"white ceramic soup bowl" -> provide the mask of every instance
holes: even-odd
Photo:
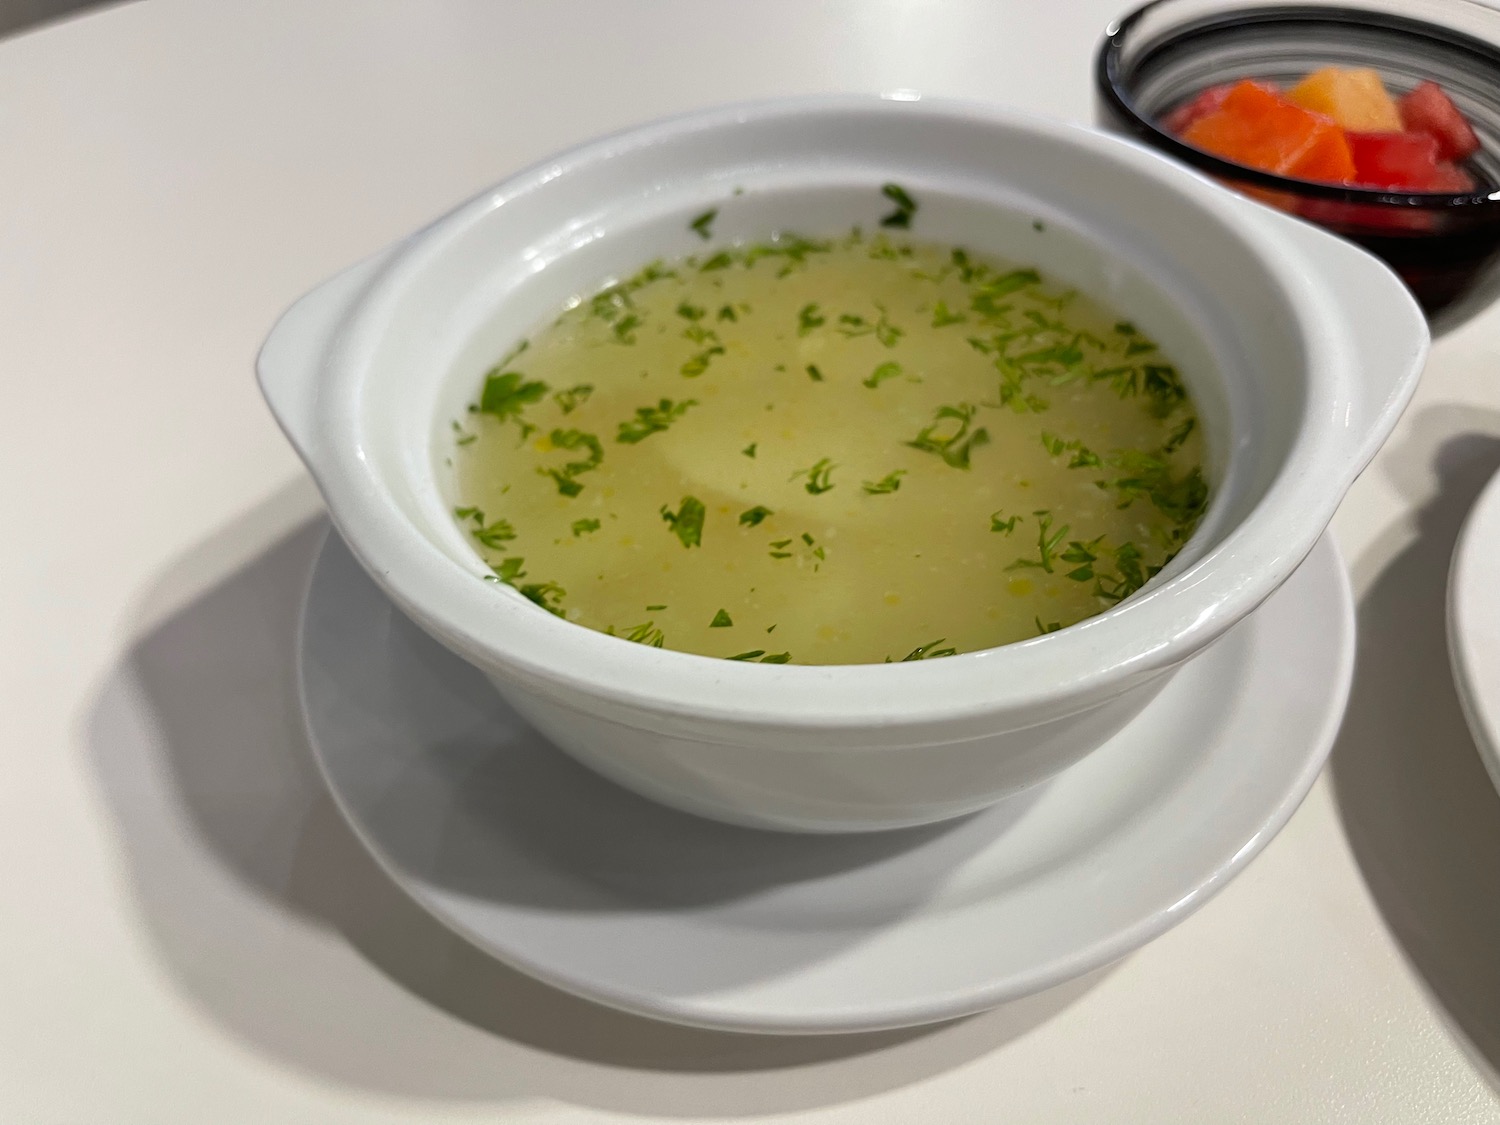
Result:
[[[512,705],[565,751],[626,787],[680,808],[729,822],[784,829],[849,832],[933,822],[977,809],[1065,769],[1131,721],[1175,672],[1275,591],[1316,543],[1348,487],[1381,445],[1415,387],[1429,338],[1420,311],[1391,272],[1363,251],[1236,195],[1148,150],[1103,134],[980,105],[839,96],[731,106],[654,123],[582,146],[520,173],[302,298],[277,323],[258,360],[259,381],[273,412],[318,482],[338,531],[393,601],[433,636],[483,670]],[[891,207],[878,188],[894,180],[918,200],[911,236],[1038,265],[1053,282],[1086,290],[1152,335],[1177,364],[1198,405],[1210,454],[1211,505],[1193,540],[1147,587],[1109,611],[1059,632],[995,649],[924,662],[838,666],[740,663],[636,645],[559,619],[483,576],[489,572],[453,519],[450,420],[460,416],[495,360],[564,305],[655,258],[704,252],[689,219],[716,207],[715,244],[787,231],[822,235],[875,224]]]

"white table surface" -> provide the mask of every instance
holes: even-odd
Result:
[[[1444,652],[1442,603],[1449,551],[1467,504],[1500,460],[1500,308],[1442,339],[1402,427],[1344,504],[1335,526],[1359,591],[1360,658],[1351,710],[1331,766],[1283,834],[1222,895],[1161,940],[1092,977],[977,1018],[922,1032],[814,1041],[725,1036],[658,1026],[552,993],[475,953],[407,902],[355,843],[320,786],[299,733],[289,662],[297,600],[321,526],[318,498],[255,393],[251,357],[280,308],[315,282],[549,150],[654,115],[727,99],[816,90],[897,88],[984,98],[1083,120],[1091,113],[1089,57],[1117,0],[652,0],[648,2],[154,2],[106,10],[0,43],[0,1053],[0,1123],[541,1122],[760,1120],[812,1122],[1500,1122],[1500,807],[1461,721]]]

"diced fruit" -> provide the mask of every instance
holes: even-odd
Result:
[[[1327,118],[1290,102],[1270,87],[1243,80],[1229,90],[1218,109],[1190,124],[1182,134],[1183,140],[1216,155],[1246,165],[1292,177],[1331,182],[1344,182],[1354,177],[1354,164],[1342,130]]]
[[[1460,192],[1472,189],[1472,180],[1457,166],[1439,160],[1439,146],[1437,140],[1426,133],[1364,133],[1350,132],[1347,137],[1355,165],[1355,182],[1362,186],[1421,192]]]
[[[1372,69],[1347,69],[1327,67],[1311,73],[1288,92],[1287,98],[1298,106],[1328,116],[1345,129],[1366,132],[1399,132],[1403,126],[1397,105],[1386,90],[1378,72]]]
[[[1472,177],[1463,169],[1449,162],[1439,162],[1434,176],[1427,190],[1435,192],[1450,193],[1462,193],[1474,191],[1476,186]]]
[[[1348,132],[1347,138],[1355,166],[1355,181],[1362,186],[1424,190],[1436,175],[1438,160],[1438,146],[1435,139],[1425,134],[1397,132]]]
[[[1234,84],[1224,84],[1206,88],[1195,97],[1171,110],[1162,120],[1162,128],[1175,135],[1179,135],[1189,126],[1198,120],[1219,109],[1232,88]]]
[[[1406,130],[1430,135],[1437,141],[1439,154],[1444,160],[1457,161],[1467,159],[1480,149],[1478,137],[1463,115],[1441,87],[1430,81],[1423,81],[1399,101],[1399,116]]]

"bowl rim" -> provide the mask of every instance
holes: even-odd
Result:
[[[1278,192],[1335,202],[1413,211],[1451,211],[1473,209],[1488,219],[1500,219],[1500,190],[1453,193],[1431,192],[1398,192],[1385,189],[1340,185],[1288,177],[1228,160],[1186,143],[1158,125],[1156,120],[1140,111],[1129,93],[1121,73],[1121,56],[1126,40],[1137,25],[1159,8],[1181,0],[1151,0],[1108,24],[1095,56],[1094,73],[1097,92],[1135,133],[1170,156],[1213,175]],[[1199,20],[1175,33],[1165,41],[1213,26],[1239,26],[1277,22],[1309,22],[1318,18],[1335,22],[1381,24],[1395,30],[1415,31],[1489,55],[1500,65],[1500,47],[1415,17],[1307,3],[1288,8],[1252,9],[1216,19]],[[1466,7],[1485,12],[1500,24],[1500,10],[1469,0],[1455,0]]]
[[[401,607],[458,653],[508,682],[556,695],[634,725],[690,731],[695,739],[712,741],[703,721],[786,731],[891,728],[890,738],[910,738],[918,724],[979,722],[1008,711],[1018,727],[1086,708],[1152,679],[1209,643],[1271,594],[1313,548],[1349,485],[1380,444],[1348,432],[1358,396],[1352,366],[1353,335],[1329,331],[1345,311],[1289,235],[1290,225],[1385,276],[1390,272],[1366,254],[1253,203],[1144,146],[1080,126],[975,102],[925,98],[915,101],[846,94],[781,98],[698,110],[623,130],[543,159],[421,229],[373,264],[373,276],[345,312],[324,353],[315,425],[324,441],[323,456],[309,459],[336,525],[360,561]],[[388,318],[421,270],[493,210],[569,174],[639,148],[737,127],[782,127],[811,118],[831,123],[848,115],[929,115],[1084,149],[1145,179],[1203,215],[1274,283],[1306,355],[1308,397],[1285,459],[1253,510],[1177,572],[1096,616],[1045,636],[934,661],[847,665],[763,665],[640,646],[555,617],[506,587],[480,581],[415,526],[388,489],[365,442],[362,376],[382,341]],[[1414,372],[1390,398],[1371,407],[1375,436],[1382,441],[1416,385]],[[1314,416],[1344,430],[1317,438]],[[1421,313],[1392,276],[1388,277],[1418,323]],[[971,725],[966,738],[986,733]]]

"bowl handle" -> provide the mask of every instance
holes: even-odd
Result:
[[[1351,479],[1365,467],[1383,445],[1416,390],[1430,347],[1430,329],[1420,306],[1400,278],[1383,261],[1358,246],[1299,219],[1256,204],[1257,217],[1271,224],[1270,234],[1288,243],[1308,263],[1310,294],[1320,308],[1320,317],[1346,357],[1344,364],[1356,410],[1342,422]]]
[[[318,448],[314,420],[323,381],[321,374],[331,344],[348,310],[391,255],[389,250],[348,268],[327,280],[297,300],[280,316],[263,344],[256,360],[257,381],[273,416],[304,462],[313,469]]]

